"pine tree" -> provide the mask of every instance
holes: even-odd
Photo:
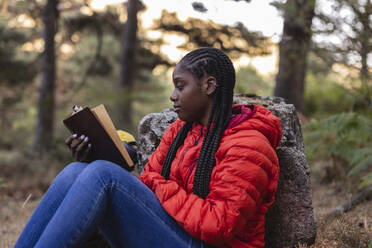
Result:
[[[284,12],[284,21],[283,32],[279,47],[279,71],[276,77],[276,84],[274,92],[275,96],[283,97],[286,101],[286,102],[294,104],[297,110],[301,112],[304,110],[304,94],[305,78],[307,66],[307,57],[310,50],[312,34],[311,28],[315,5],[315,0],[287,0],[284,5],[277,2],[274,4]]]
[[[57,8],[58,0],[48,0],[43,12],[43,18],[44,27],[43,31],[44,49],[42,60],[42,71],[40,87],[39,89],[37,123],[35,131],[34,148],[37,152],[41,153],[49,150],[51,144],[53,140],[54,113],[55,109],[55,92],[56,70],[56,64],[55,43],[54,38],[57,32],[58,17],[59,13]]]

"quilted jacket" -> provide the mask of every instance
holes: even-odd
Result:
[[[280,120],[261,105],[233,105],[233,116],[228,127],[225,131],[215,156],[216,164],[212,172],[209,188],[210,192],[205,200],[192,193],[194,173],[206,127],[194,123],[192,129],[188,134],[184,142],[180,147],[172,164],[169,181],[160,175],[163,162],[169,146],[184,123],[179,119],[171,125],[164,134],[162,140],[145,167],[140,179],[145,184],[154,192],[164,208],[189,234],[212,245],[220,247],[264,247],[265,215],[269,206],[273,203],[277,185],[279,170],[278,160],[275,149],[280,143],[282,132]]]

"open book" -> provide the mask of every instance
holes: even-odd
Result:
[[[89,138],[92,145],[92,155],[94,160],[101,159],[110,161],[119,165],[130,171],[134,168],[133,163],[124,145],[118,135],[113,123],[103,104],[91,109],[86,107],[79,111],[68,116],[63,122],[68,129],[74,134],[85,135]]]

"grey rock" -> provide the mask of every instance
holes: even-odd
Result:
[[[276,200],[273,205],[269,208],[266,219],[266,247],[274,248],[278,247],[297,247],[299,243],[309,245],[314,244],[316,233],[316,221],[312,205],[312,197],[310,175],[310,170],[304,152],[304,144],[301,129],[301,124],[296,112],[295,107],[291,104],[286,104],[282,98],[274,97],[250,97],[246,95],[234,96],[234,103],[255,104],[260,104],[266,107],[274,114],[281,119],[283,134],[281,142],[276,151],[279,159],[280,171]],[[170,109],[167,109],[162,112],[145,116],[140,123],[138,128],[139,158],[139,169],[141,172],[148,158],[155,150],[160,141],[163,134],[169,125],[177,119],[177,114]]]
[[[163,134],[170,124],[177,120],[178,118],[177,114],[171,109],[166,109],[159,113],[152,113],[145,116],[140,122],[138,128],[138,164],[139,172],[142,172],[145,164],[146,164],[149,157],[155,150],[159,144],[163,135]]]
[[[304,152],[304,145],[302,133],[301,128],[301,124],[296,112],[294,105],[290,104],[286,104],[282,98],[278,97],[250,97],[243,95],[239,95],[234,97],[234,103],[241,104],[259,104],[264,106],[268,109],[275,115],[280,118],[282,124],[282,128],[283,134],[280,146],[291,147],[295,147],[303,152]]]
[[[297,247],[299,243],[310,245],[314,243],[316,234],[316,222],[312,206],[312,199],[310,177],[310,171],[304,153],[293,147],[279,147],[276,151],[279,159],[280,169],[278,188],[276,195],[276,200],[269,210],[266,216],[266,247]]]

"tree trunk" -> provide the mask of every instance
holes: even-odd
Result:
[[[279,45],[279,71],[276,77],[276,84],[274,92],[275,96],[283,97],[287,103],[291,103],[295,105],[296,109],[301,112],[304,110],[304,93],[305,79],[307,60],[307,55],[310,48],[312,32],[311,31],[312,19],[314,15],[315,0],[287,0],[284,12],[284,23],[282,39]]]
[[[48,0],[43,13],[43,19],[44,27],[43,32],[44,46],[44,50],[42,58],[42,71],[40,88],[39,88],[37,121],[35,133],[34,148],[39,153],[47,151],[50,147],[53,137],[54,113],[55,97],[54,88],[55,90],[56,70],[56,64],[55,45],[54,38],[57,31],[58,12],[57,8],[58,0]]]
[[[372,7],[371,1],[369,0],[365,3],[364,12],[359,12],[359,18],[362,25],[362,31],[360,34],[360,42],[361,46],[360,50],[361,60],[361,64],[360,77],[362,84],[362,88],[365,92],[364,97],[369,107],[371,104],[370,85],[370,77],[368,65],[368,55],[371,51],[372,43],[371,45],[370,39],[371,33],[370,35],[371,30],[370,26],[370,11]]]
[[[370,82],[370,78],[368,64],[367,60],[369,51],[368,46],[369,44],[365,40],[361,42],[362,47],[360,52],[361,58],[361,64],[362,64],[360,72],[360,77],[362,84],[362,88],[364,92],[364,98],[366,102],[368,105],[369,106],[371,105],[371,101],[370,88],[371,87]]]
[[[132,109],[134,77],[136,70],[136,52],[137,24],[138,26],[137,16],[140,6],[140,2],[137,0],[128,0],[127,5],[127,22],[123,26],[122,38],[121,63],[119,78],[120,97],[118,107],[119,123],[123,125],[124,128],[130,131],[133,131],[133,122]]]

